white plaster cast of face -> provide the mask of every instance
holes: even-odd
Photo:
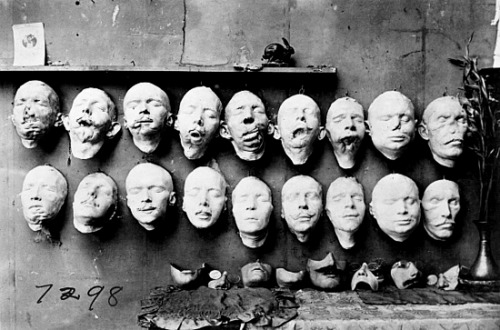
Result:
[[[49,132],[54,127],[58,127],[62,125],[61,114],[59,111],[59,98],[53,89],[46,84],[40,81],[29,81],[19,87],[14,98],[14,105],[11,120],[14,125],[24,147],[31,149],[37,147],[39,143]]]
[[[370,204],[370,212],[377,222],[380,229],[392,239],[398,242],[402,242],[406,240],[417,227],[420,221],[421,212],[420,209],[420,202],[418,188],[412,179],[400,174],[389,174],[378,181],[373,190],[372,195],[372,200]]]
[[[427,140],[434,160],[438,163],[449,168],[454,167],[457,159],[463,153],[465,135],[467,131],[468,127],[466,111],[462,107],[456,97],[450,96],[443,96],[431,102],[424,111],[421,124],[418,128],[418,132],[423,139]]]
[[[422,275],[413,262],[403,261],[404,260],[396,262],[391,269],[391,276],[395,284],[398,289],[406,289],[411,287],[417,284],[421,279]]]
[[[268,286],[270,280],[272,275],[272,268],[269,264],[263,263],[257,260],[256,262],[249,263],[245,265],[241,268],[241,275],[243,286],[247,288],[250,287],[264,287]]]
[[[149,163],[143,163],[135,166],[129,173],[126,179],[127,204],[134,218],[138,221],[141,226],[150,231],[155,229],[158,221],[166,221],[165,217],[168,207],[174,205],[176,198],[174,190],[172,178],[168,171],[157,165]]]
[[[108,221],[112,220],[116,213],[118,189],[113,179],[104,173],[92,173],[83,178],[78,187],[74,195],[73,208],[73,223],[75,228],[82,233],[93,233],[102,229]]]
[[[240,237],[244,245],[250,248],[257,248],[264,244],[267,237],[269,220],[273,209],[271,191],[267,185],[258,178],[250,176],[242,179],[233,190],[232,195],[232,211]]]
[[[354,274],[351,281],[351,290],[354,290],[353,291],[357,288],[360,283],[364,283],[370,287],[372,291],[377,291],[379,286],[379,282],[378,279],[370,269],[366,263],[363,263],[362,265]]]
[[[340,167],[346,169],[354,167],[356,160],[357,153],[365,136],[365,120],[363,108],[357,101],[349,97],[345,97],[338,99],[332,103],[328,111],[325,126],[328,138],[333,148],[334,154]]]
[[[121,127],[119,123],[115,121],[116,117],[115,107],[113,102],[105,92],[96,88],[86,88],[79,93],[75,98],[71,109],[69,115],[63,116],[63,123],[65,128],[69,133],[71,145],[71,151],[74,157],[81,159],[88,159],[94,157],[101,148],[106,140],[114,137],[120,131]]]
[[[300,175],[291,178],[283,185],[282,192],[282,207],[281,216],[285,219],[289,229],[297,238],[302,243],[308,241],[311,233],[315,227],[323,211],[322,188],[320,184],[310,176]]]
[[[221,173],[209,167],[198,167],[191,172],[186,178],[184,189],[183,209],[192,225],[199,229],[204,229],[213,226],[217,221],[225,206],[227,198],[226,196],[227,184]]]
[[[297,272],[292,272],[287,270],[283,268],[276,268],[276,282],[280,288],[285,288],[294,289],[301,288],[306,274],[304,270]]]
[[[372,141],[376,149],[389,159],[394,160],[399,158],[409,146],[415,135],[415,128],[416,122],[415,118],[414,107],[410,99],[401,93],[396,91],[388,91],[380,95],[373,101],[368,110],[368,118],[367,123]]]
[[[261,99],[254,94],[248,91],[240,91],[233,96],[227,105],[225,109],[224,121],[221,122],[220,135],[224,138],[230,140],[238,157],[244,160],[251,161],[257,160],[261,158],[265,152],[266,142],[265,137],[272,134],[274,129],[267,116],[264,105]]]
[[[291,160],[294,165],[301,165],[305,163],[313,151],[314,141],[323,139],[326,133],[324,129],[321,125],[321,120],[320,109],[314,100],[308,96],[300,94],[296,94],[283,101],[278,112],[278,124],[274,133],[274,137],[281,140],[285,153]]]
[[[130,88],[125,95],[123,103],[124,115],[124,126],[130,131],[134,143],[142,152],[151,153],[156,150],[161,141],[162,133],[171,118],[170,113],[171,109],[169,99],[166,93],[154,84],[142,82],[135,85]]]
[[[455,225],[455,220],[457,215],[460,210],[460,198],[458,186],[456,183],[448,180],[439,180],[430,184],[425,190],[422,199],[422,207],[424,214],[424,220],[423,222],[424,228],[430,237],[436,240],[446,240],[452,236]]]
[[[211,141],[218,135],[220,126],[220,117],[222,110],[222,104],[219,98],[210,88],[201,86],[202,87],[196,87],[188,91],[183,97],[180,103],[176,121],[174,127],[179,133],[181,144],[183,148],[185,156],[189,159],[198,159],[203,157]]]
[[[330,251],[324,259],[317,261],[319,260],[308,259],[307,264],[307,270],[308,270],[311,282],[315,287],[325,290],[333,290],[338,288],[341,284],[341,276],[342,270],[337,267],[337,263],[334,258]]]
[[[354,177],[340,177],[331,183],[327,193],[325,211],[333,226],[335,233],[341,246],[345,249],[351,249],[355,244],[355,234],[359,229],[364,218],[366,207],[364,200],[364,195],[362,186]]]
[[[67,194],[67,182],[63,175],[58,170],[51,166],[47,165],[42,165],[34,168],[28,172],[24,179],[21,195],[21,199],[24,217],[30,228],[34,231],[41,230],[44,225],[49,221],[55,218],[60,211],[65,201]]]

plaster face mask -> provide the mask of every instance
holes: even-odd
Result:
[[[264,244],[267,237],[267,229],[270,217],[273,209],[271,192],[268,186],[258,178],[254,177],[246,177],[241,180],[234,189],[232,195],[232,211],[240,236],[244,245],[250,248],[257,248]]]
[[[285,153],[291,160],[294,165],[301,165],[305,163],[313,151],[314,141],[323,139],[325,135],[324,129],[321,125],[320,109],[313,99],[305,95],[297,94],[286,99],[281,105],[278,112],[278,125],[274,133],[274,137],[281,140]]]
[[[289,229],[297,238],[302,243],[307,242],[321,215],[323,210],[322,192],[322,188],[320,184],[310,176],[301,175],[290,178],[283,186],[282,191],[282,212],[281,216],[285,219]]]
[[[422,200],[422,207],[424,214],[424,228],[430,237],[436,240],[446,240],[452,236],[455,225],[455,220],[457,215],[460,210],[460,198],[458,186],[456,183],[448,180],[438,180],[429,185],[424,192]]]
[[[336,235],[341,246],[345,249],[351,249],[355,244],[355,234],[360,227],[364,218],[366,207],[364,200],[364,193],[361,185],[354,177],[340,177],[331,183],[327,193],[325,210],[327,215],[333,226]]]
[[[468,127],[466,111],[462,107],[456,97],[450,96],[444,96],[431,102],[424,111],[422,124],[418,128],[419,133],[424,140],[427,140],[434,160],[438,163],[449,168],[454,167],[457,159],[463,153],[465,135],[467,131]]]
[[[338,288],[341,284],[341,275],[343,269],[339,269],[335,260],[333,256],[330,251],[324,259],[318,261],[316,260],[308,259],[307,264],[307,270],[308,270],[311,282],[315,287],[325,290],[333,290]]]
[[[54,127],[62,126],[61,115],[59,111],[59,98],[53,89],[46,84],[40,81],[29,81],[19,87],[14,98],[14,105],[11,118],[14,125],[24,147],[31,149],[37,147],[39,143],[49,132]]]
[[[213,226],[217,221],[225,206],[227,198],[226,196],[227,184],[220,172],[208,167],[198,167],[187,176],[184,187],[184,196],[182,209],[186,214],[189,220],[193,226],[199,229],[204,229]]]
[[[355,100],[349,97],[345,97],[338,99],[332,103],[328,111],[325,126],[328,138],[333,148],[334,154],[340,167],[346,169],[354,167],[356,160],[357,153],[365,136],[365,121],[363,107]]]
[[[95,156],[101,148],[106,140],[114,137],[120,131],[121,127],[119,123],[115,121],[116,114],[114,104],[106,93],[100,89],[92,88],[86,88],[79,93],[75,98],[71,109],[68,115],[63,117],[63,123],[65,128],[69,133],[71,145],[71,151],[74,157],[81,159],[89,159]]]
[[[185,156],[189,159],[198,159],[203,157],[210,143],[219,134],[220,119],[220,115],[222,111],[222,104],[219,98],[210,88],[204,87],[195,87],[186,93],[183,97],[180,103],[176,121],[174,127],[179,133],[181,144],[183,148]]]
[[[359,286],[368,285],[372,291],[377,291],[379,284],[378,278],[374,274],[369,268],[367,263],[363,263],[361,267],[354,274],[351,281],[351,290],[355,290]]]
[[[421,279],[422,275],[413,262],[403,261],[397,261],[392,267],[391,272],[391,276],[395,284],[398,289],[406,289],[411,287],[419,283]]]
[[[288,289],[298,288],[302,287],[302,286],[306,273],[305,271],[293,272],[287,270],[283,268],[276,268],[276,282],[280,288],[290,288]]]
[[[264,287],[268,286],[268,282],[270,281],[272,273],[272,267],[268,264],[257,261],[255,262],[244,265],[241,269],[241,274],[242,282],[244,287]]]
[[[74,195],[73,208],[73,223],[75,228],[82,233],[91,233],[96,232],[103,228],[108,221],[112,220],[116,213],[117,205],[117,187],[112,178],[103,173],[93,173],[86,176],[80,183]]]
[[[377,222],[378,225],[382,231],[395,241],[402,242],[406,240],[417,227],[420,221],[420,203],[418,189],[415,183],[409,178],[400,174],[389,174],[381,179],[375,186],[372,193],[372,200],[370,204],[370,212]]]
[[[167,212],[167,208],[174,205],[176,199],[171,175],[163,168],[157,165],[149,163],[144,163],[135,166],[129,173],[126,179],[127,205],[133,216],[139,223],[143,227],[147,230],[154,230],[160,220],[166,221],[165,217]]]
[[[199,268],[195,270],[188,269],[184,269],[176,265],[171,263],[170,269],[171,271],[171,276],[173,281],[175,285],[185,289],[193,288],[197,286],[197,281],[205,267],[205,263]]]
[[[413,104],[408,98],[401,93],[396,91],[389,91],[380,95],[373,101],[368,110],[368,118],[367,122],[370,136],[375,147],[383,156],[391,160],[398,159],[408,148],[415,135],[415,127],[416,123]]]
[[[274,128],[270,123],[266,113],[264,105],[260,98],[248,91],[242,91],[235,94],[226,106],[224,119],[221,123],[220,133],[221,137],[230,140],[238,157],[247,161],[254,161],[259,159],[264,155],[266,143],[265,136],[273,133]]]
[[[124,125],[130,132],[133,138],[133,142],[142,152],[151,153],[156,150],[161,141],[162,133],[171,117],[170,114],[170,103],[167,94],[160,88],[150,83],[139,83],[130,88],[125,95],[123,103],[124,115]]]
[[[43,165],[34,168],[28,172],[24,179],[21,195],[21,199],[24,217],[30,228],[34,231],[41,230],[46,223],[56,217],[60,211],[65,201],[67,194],[67,182],[63,175],[58,170],[51,166]]]

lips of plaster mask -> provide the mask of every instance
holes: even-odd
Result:
[[[170,265],[171,275],[173,281],[175,285],[184,288],[190,288],[195,286],[198,279],[201,273],[205,268],[205,263],[199,268],[195,270],[184,269],[175,264],[171,263]]]
[[[413,262],[406,261],[402,260],[394,263],[391,269],[391,276],[395,284],[398,289],[406,289],[411,287],[419,283],[421,279],[422,274],[417,268]]]
[[[280,288],[300,288],[302,285],[305,278],[306,272],[302,270],[298,272],[292,272],[287,270],[283,268],[276,268],[276,282]]]
[[[367,263],[363,263],[360,269],[357,270],[354,274],[351,281],[351,289],[354,290],[358,287],[358,285],[362,283],[366,284],[370,287],[372,291],[377,291],[379,286],[379,280],[369,268]]]
[[[343,270],[343,267],[337,267],[337,263],[334,258],[330,251],[324,259],[317,261],[319,260],[308,259],[307,264],[307,270],[308,270],[311,282],[315,287],[325,290],[333,290],[338,288],[341,284],[341,278]]]
[[[272,272],[272,267],[268,264],[262,263],[258,260],[255,262],[246,264],[241,268],[242,282],[244,287],[267,287],[271,278]]]

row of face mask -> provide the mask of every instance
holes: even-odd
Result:
[[[340,167],[348,169],[355,165],[359,148],[367,131],[375,147],[385,157],[392,160],[400,158],[414,138],[417,129],[423,139],[427,140],[434,159],[443,166],[453,167],[463,150],[464,138],[468,127],[466,113],[456,97],[447,96],[439,98],[430,103],[423,113],[422,121],[418,127],[412,102],[400,92],[390,91],[379,95],[368,108],[366,122],[363,107],[355,100],[348,97],[340,98],[331,104],[326,117],[326,125],[322,127],[320,108],[311,97],[301,94],[294,95],[284,100],[279,107],[276,126],[269,118],[262,100],[256,95],[248,91],[242,91],[235,94],[228,103],[223,114],[223,106],[217,95],[208,87],[195,87],[183,95],[175,121],[172,115],[169,98],[165,92],[151,83],[139,83],[130,88],[125,94],[123,103],[124,125],[130,132],[134,143],[142,152],[151,153],[157,149],[161,141],[162,133],[167,126],[173,126],[178,132],[185,156],[189,159],[198,159],[204,156],[212,140],[219,135],[225,139],[230,140],[238,157],[247,161],[255,161],[262,157],[266,148],[266,136],[271,135],[281,142],[286,155],[294,165],[305,164],[313,151],[314,142],[328,136]],[[115,137],[122,127],[116,120],[117,115],[114,103],[104,91],[94,88],[86,88],[77,95],[67,116],[60,115],[58,96],[51,87],[40,81],[29,81],[18,89],[15,96],[12,120],[24,146],[30,148],[35,147],[51,128],[63,125],[69,133],[72,153],[76,158],[87,159],[94,157],[107,139]]]

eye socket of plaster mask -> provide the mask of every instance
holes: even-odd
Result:
[[[51,129],[62,125],[61,114],[59,111],[59,98],[53,89],[46,84],[40,81],[29,81],[19,87],[14,98],[14,105],[11,118],[14,125],[24,147],[29,148],[33,148],[37,147],[40,141],[48,134]]]
[[[183,97],[180,103],[176,121],[174,127],[179,133],[181,144],[184,151],[184,155],[189,159],[198,159],[204,156],[211,141],[218,136],[220,125],[220,117],[222,110],[222,104],[219,98],[210,88],[201,86],[189,90]]]
[[[230,140],[238,157],[247,161],[254,161],[259,159],[264,155],[266,144],[265,136],[273,133],[274,128],[268,119],[262,100],[254,94],[248,91],[242,91],[235,94],[228,103],[225,109],[224,121],[221,122],[220,135],[224,138]]]
[[[334,154],[340,167],[346,169],[354,167],[356,160],[357,153],[364,138],[366,129],[363,108],[357,101],[349,97],[345,97],[336,100],[331,105],[328,111],[325,126],[327,135],[333,148]]]
[[[289,229],[297,238],[301,242],[308,242],[311,233],[316,226],[323,211],[322,188],[320,184],[310,176],[299,175],[291,178],[283,185],[282,192],[282,217],[285,219]]]
[[[147,230],[154,230],[157,226],[159,221],[167,221],[166,216],[168,207],[174,205],[176,200],[172,178],[168,171],[157,165],[149,163],[143,163],[135,166],[129,173],[126,179],[127,204],[134,218]]]
[[[241,268],[241,272],[242,282],[244,287],[265,287],[269,286],[269,282],[271,278],[272,274],[272,267],[268,264],[257,261],[255,262],[246,264]]]
[[[301,94],[296,94],[283,101],[278,111],[278,124],[274,133],[274,137],[281,140],[285,153],[295,166],[305,164],[312,153],[315,141],[323,139],[325,135],[324,127],[321,126],[321,120],[320,109],[314,100],[308,96]]]
[[[211,227],[216,223],[225,207],[227,184],[220,172],[208,167],[198,167],[187,176],[184,187],[183,209],[192,225],[199,229],[203,229]]]
[[[142,151],[146,153],[151,153],[156,150],[161,141],[162,133],[167,124],[170,119],[170,102],[166,93],[157,86],[150,83],[140,83],[131,87],[125,95],[123,103],[125,127],[129,130],[133,138],[134,144]]]
[[[174,284],[182,288],[191,288],[195,286],[199,277],[201,273],[205,268],[205,263],[199,268],[195,270],[184,269],[175,264],[172,263],[170,264],[171,276]]]
[[[91,233],[96,232],[103,228],[108,221],[112,220],[115,214],[117,206],[117,187],[112,178],[103,173],[93,173],[85,177],[80,183],[74,195],[73,208],[73,223],[75,228],[82,233]]]
[[[381,179],[375,186],[372,193],[372,200],[370,204],[370,212],[383,232],[395,241],[402,242],[409,238],[411,234],[415,231],[420,221],[420,200],[417,185],[409,178],[400,174],[389,174]],[[398,186],[398,190],[393,188]]]
[[[63,117],[63,123],[65,128],[69,133],[71,145],[71,150],[74,157],[81,159],[88,159],[94,157],[99,151],[107,139],[111,139],[117,135],[121,128],[120,124],[114,120],[116,116],[114,103],[104,91],[96,88],[86,88],[77,95],[74,100],[69,115]]]
[[[446,167],[454,167],[457,160],[463,152],[465,136],[468,128],[467,117],[466,111],[462,107],[457,98],[452,96],[444,96],[431,102],[424,111],[422,117],[423,119],[421,124],[418,128],[419,133],[422,138],[427,141],[433,157],[436,162]]]
[[[342,281],[341,277],[344,269],[341,265],[336,262],[331,252],[323,259],[318,261],[319,260],[308,259],[307,264],[307,270],[308,270],[311,283],[316,287],[325,290],[334,290],[339,288]]]
[[[355,244],[355,234],[359,229],[364,218],[366,207],[364,200],[364,193],[361,185],[354,177],[340,177],[331,183],[327,193],[325,210],[328,217],[334,228],[335,233],[341,245],[344,249],[352,248]]]
[[[276,282],[280,288],[298,288],[302,287],[303,282],[305,278],[306,273],[305,271],[293,272],[287,270],[283,268],[276,268]]]
[[[51,166],[43,165],[34,168],[27,173],[24,179],[21,195],[21,199],[24,217],[32,231],[40,231],[45,224],[56,217],[60,211],[65,201],[67,194],[67,182],[63,175],[58,170]]]
[[[401,260],[393,264],[391,271],[391,276],[395,284],[398,289],[406,289],[416,285],[420,282],[422,275],[413,262]]]
[[[460,198],[458,186],[456,183],[448,180],[438,180],[429,185],[424,192],[422,199],[422,207],[424,215],[424,220],[423,222],[424,228],[430,237],[436,240],[446,240],[452,236],[456,221],[456,217],[460,210]]]
[[[378,290],[379,283],[378,279],[372,272],[369,268],[367,263],[363,263],[362,265],[354,274],[351,281],[351,290],[354,290],[359,287],[363,286],[363,284],[368,285],[373,292]]]
[[[415,118],[414,107],[411,101],[401,93],[396,91],[389,91],[380,95],[373,101],[368,110],[368,119],[367,121],[371,138],[374,146],[383,156],[391,160],[399,159],[409,146],[411,141],[414,139],[416,122]]]

